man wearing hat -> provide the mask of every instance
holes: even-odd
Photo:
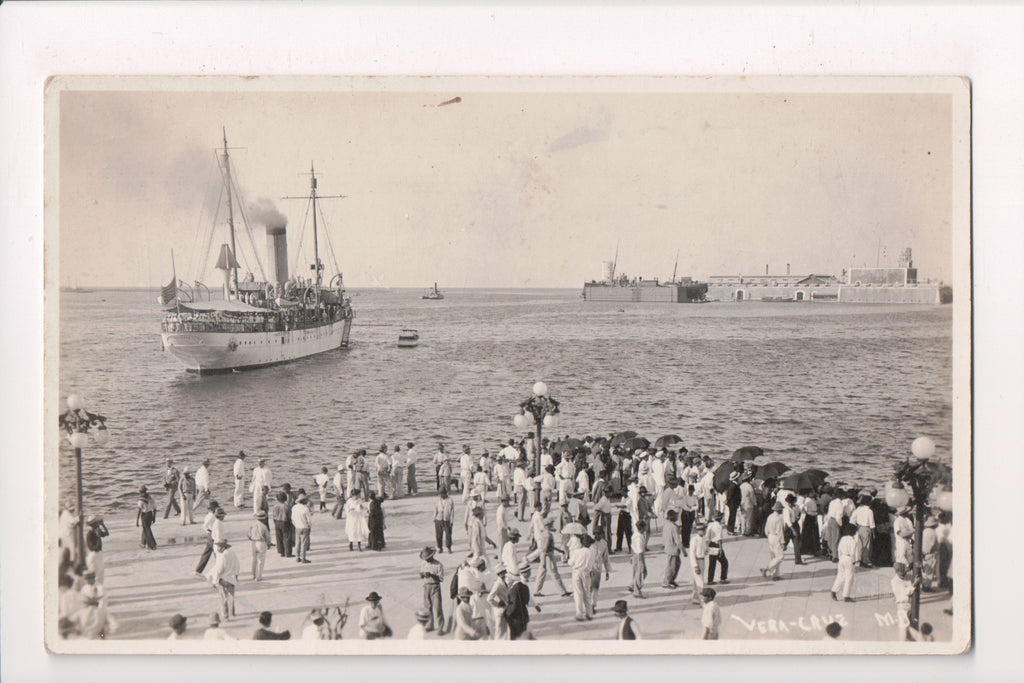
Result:
[[[691,568],[693,587],[693,592],[691,599],[695,604],[700,604],[700,592],[704,587],[704,572],[707,555],[707,545],[705,539],[706,526],[702,523],[697,523],[692,527],[689,549],[689,561]]]
[[[187,618],[180,614],[175,614],[170,618],[169,623],[171,630],[168,640],[177,640],[182,639],[186,630],[187,622]]]
[[[425,640],[427,632],[431,630],[424,627],[432,618],[430,610],[421,608],[415,611],[414,615],[416,619],[417,623],[410,628],[406,638],[408,640]],[[440,631],[439,635],[444,635]]]
[[[680,568],[681,540],[679,527],[677,523],[678,514],[676,510],[670,509],[665,514],[665,521],[662,532],[664,551],[666,555],[666,568],[661,587],[672,589],[677,588],[676,578]]]
[[[266,555],[270,542],[270,531],[268,523],[268,516],[266,511],[260,510],[254,514],[254,520],[248,531],[248,537],[251,542],[252,554],[252,560],[251,564],[253,581],[261,581],[265,563]]]
[[[473,594],[469,587],[463,586],[458,589],[458,602],[454,609],[453,631],[455,640],[479,640],[482,635],[478,622],[474,619],[471,604]]]
[[[708,548],[708,584],[714,584],[716,568],[721,565],[720,583],[728,584],[728,571],[729,565],[724,546],[724,529],[721,522],[722,513],[716,510],[711,515],[711,521],[707,526],[705,538]]]
[[[205,502],[211,498],[210,483],[210,474],[209,467],[210,461],[208,458],[203,460],[201,466],[196,470],[195,481],[197,491],[193,511],[199,508]]]
[[[220,616],[216,611],[209,616],[209,627],[203,632],[203,640],[236,640],[233,637],[220,627],[221,621]]]
[[[772,511],[765,523],[765,530],[771,558],[767,567],[761,569],[761,573],[766,579],[779,580],[779,568],[783,560],[785,539],[785,524],[782,516],[783,504],[777,500],[772,507]]]
[[[387,623],[380,605],[382,597],[373,591],[366,597],[367,605],[362,608],[359,619],[359,638],[370,640],[388,637],[392,634],[391,628]]]
[[[614,614],[620,619],[618,626],[617,626],[615,639],[620,640],[637,640],[642,639],[639,631],[633,619],[628,614],[628,608],[626,600],[618,600],[614,603],[613,610]]]
[[[511,498],[506,493],[499,496],[499,503],[495,511],[495,516],[499,539],[498,540],[499,547],[503,547],[508,540],[508,535],[511,524],[511,519],[512,515],[510,506]]]
[[[741,475],[739,471],[735,471],[730,474],[725,496],[726,507],[728,511],[727,530],[730,535],[736,535],[736,524],[739,510],[742,499],[742,494],[740,488],[740,481]]]
[[[518,567],[518,575],[509,588],[508,604],[505,609],[505,617],[509,627],[509,635],[511,640],[518,640],[527,629],[530,618],[528,607],[532,604],[537,613],[541,611],[540,606],[533,603],[528,585],[531,569],[530,563],[524,560]]]
[[[855,532],[853,525],[847,524],[841,528],[841,537],[837,547],[837,556],[838,562],[836,576],[830,592],[832,600],[839,601],[838,592],[842,592],[844,602],[855,602],[850,596],[852,589],[854,577],[854,561],[856,554],[856,542],[853,536]]]
[[[939,568],[938,560],[939,556],[938,530],[939,522],[935,516],[930,515],[925,519],[921,545],[922,558],[921,573],[921,590],[928,592],[932,592],[938,588]]]
[[[146,486],[143,485],[139,487],[139,499],[137,503],[137,513],[136,526],[142,525],[141,538],[141,545],[149,550],[153,550],[158,546],[152,531],[152,526],[155,522],[156,518],[156,510],[155,503]]]
[[[244,451],[240,450],[233,466],[234,488],[233,497],[233,501],[236,508],[243,508],[244,500],[244,482],[246,473],[245,468],[245,461],[246,455]]]
[[[380,449],[374,459],[375,470],[377,477],[377,491],[379,497],[383,497],[387,494],[388,483],[390,479],[391,458],[386,444],[381,444]]]
[[[502,546],[500,555],[500,559],[506,568],[514,568],[508,572],[514,577],[517,572],[516,568],[518,567],[520,561],[517,554],[516,545],[520,539],[521,535],[519,530],[514,527],[509,527],[506,534],[507,540]]]
[[[427,620],[426,631],[433,631],[435,627],[435,616],[440,635],[444,635],[445,620],[442,603],[441,586],[444,576],[444,566],[435,559],[436,550],[431,547],[425,547],[420,553],[420,558],[423,562],[420,567],[419,575],[423,582],[423,608],[428,613],[429,619]]]
[[[215,542],[214,562],[207,574],[210,583],[216,588],[220,601],[220,609],[223,620],[235,615],[235,589],[240,569],[239,560],[226,539]]]
[[[259,458],[257,466],[253,470],[248,489],[253,494],[254,510],[254,514],[260,507],[260,492],[264,491],[263,487],[272,488],[273,484],[272,472],[265,458]]]
[[[308,497],[304,494],[300,494],[291,510],[291,519],[296,535],[295,549],[296,561],[300,563],[311,563],[307,558],[307,553],[310,546],[312,512],[308,506]]]
[[[177,489],[177,493],[181,508],[181,526],[194,524],[194,503],[197,489],[196,484],[191,472],[190,468],[186,466],[183,469],[182,474],[178,480]]]
[[[895,539],[894,548],[894,564],[901,564],[905,567],[910,567],[912,563],[912,540],[914,533],[914,525],[909,516],[910,510],[909,505],[897,510],[893,523]]]
[[[509,626],[505,614],[505,609],[508,604],[509,590],[506,565],[499,562],[493,569],[496,578],[487,596],[487,601],[491,608],[493,625],[492,636],[493,640],[510,640]]]
[[[201,578],[213,553],[215,542],[226,540],[226,536],[223,521],[227,515],[216,501],[210,501],[209,506],[209,511],[204,520],[202,529],[207,533],[206,544],[194,572],[196,577]]]
[[[872,556],[872,540],[876,523],[873,511],[871,507],[871,497],[866,491],[862,491],[858,498],[858,505],[850,516],[849,522],[857,528],[857,546],[856,561],[863,567],[867,568],[872,566],[870,561]]]
[[[85,535],[86,557],[86,569],[95,573],[97,584],[104,585],[104,566],[102,548],[102,538],[109,536],[109,532],[102,518],[98,516],[92,516],[87,523],[87,530]]]
[[[163,479],[163,484],[167,497],[164,519],[168,518],[173,507],[175,516],[180,513],[181,509],[176,499],[180,477],[180,473],[173,465],[173,461],[169,459],[165,462],[167,467]]]

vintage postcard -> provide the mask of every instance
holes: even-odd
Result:
[[[497,654],[960,654],[972,647],[971,88],[964,78],[516,77],[54,77],[45,91],[46,646],[53,653]]]

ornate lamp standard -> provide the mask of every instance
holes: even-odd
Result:
[[[77,510],[79,516],[78,531],[78,551],[75,563],[80,567],[84,566],[85,550],[84,534],[85,516],[83,506],[82,477],[82,448],[88,444],[88,435],[92,434],[94,442],[101,447],[109,441],[109,432],[106,426],[106,417],[86,411],[84,399],[77,394],[70,394],[67,399],[68,410],[59,416],[59,424],[61,429],[67,432],[69,442],[74,449],[76,462],[76,476]]]
[[[542,427],[556,427],[559,423],[559,402],[548,395],[547,385],[541,381],[537,381],[533,386],[533,395],[520,403],[521,413],[516,414],[513,419],[513,424],[518,428],[536,425],[535,460],[534,476],[540,475],[540,470],[542,435]]]
[[[909,458],[895,468],[895,482],[886,495],[886,502],[890,507],[899,508],[908,504],[911,497],[904,485],[909,486],[915,506],[914,555],[914,579],[919,587],[922,574],[922,545],[925,517],[928,512],[930,499],[937,486],[948,479],[949,471],[947,467],[930,461],[935,452],[935,443],[929,437],[918,437],[912,444],[911,449],[915,459]],[[935,496],[934,504],[941,509],[948,511],[952,509],[952,494],[947,491],[942,491]],[[918,624],[920,605],[920,587],[912,595],[911,617],[914,627]]]

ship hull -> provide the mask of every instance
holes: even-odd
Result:
[[[188,372],[204,375],[254,369],[281,364],[348,346],[352,321],[351,317],[339,321],[311,328],[285,331],[263,332],[163,332],[161,336],[164,349],[184,364]]]

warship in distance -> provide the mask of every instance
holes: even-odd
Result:
[[[268,270],[256,259],[262,277],[259,281],[251,274],[240,281],[236,247],[234,204],[236,199],[244,220],[246,213],[232,174],[225,132],[223,152],[219,156],[225,191],[230,242],[221,245],[216,267],[223,275],[222,298],[213,299],[209,288],[197,281],[191,286],[175,277],[162,290],[159,300],[164,310],[161,332],[162,347],[184,364],[187,371],[203,375],[259,368],[283,363],[348,346],[354,313],[340,270],[324,285],[324,267],[319,255],[318,208],[317,180],[311,163],[308,205],[312,215],[314,263],[310,265],[311,278],[288,276],[286,226],[283,216],[266,224]],[[246,232],[254,243],[252,232],[246,223]]]

